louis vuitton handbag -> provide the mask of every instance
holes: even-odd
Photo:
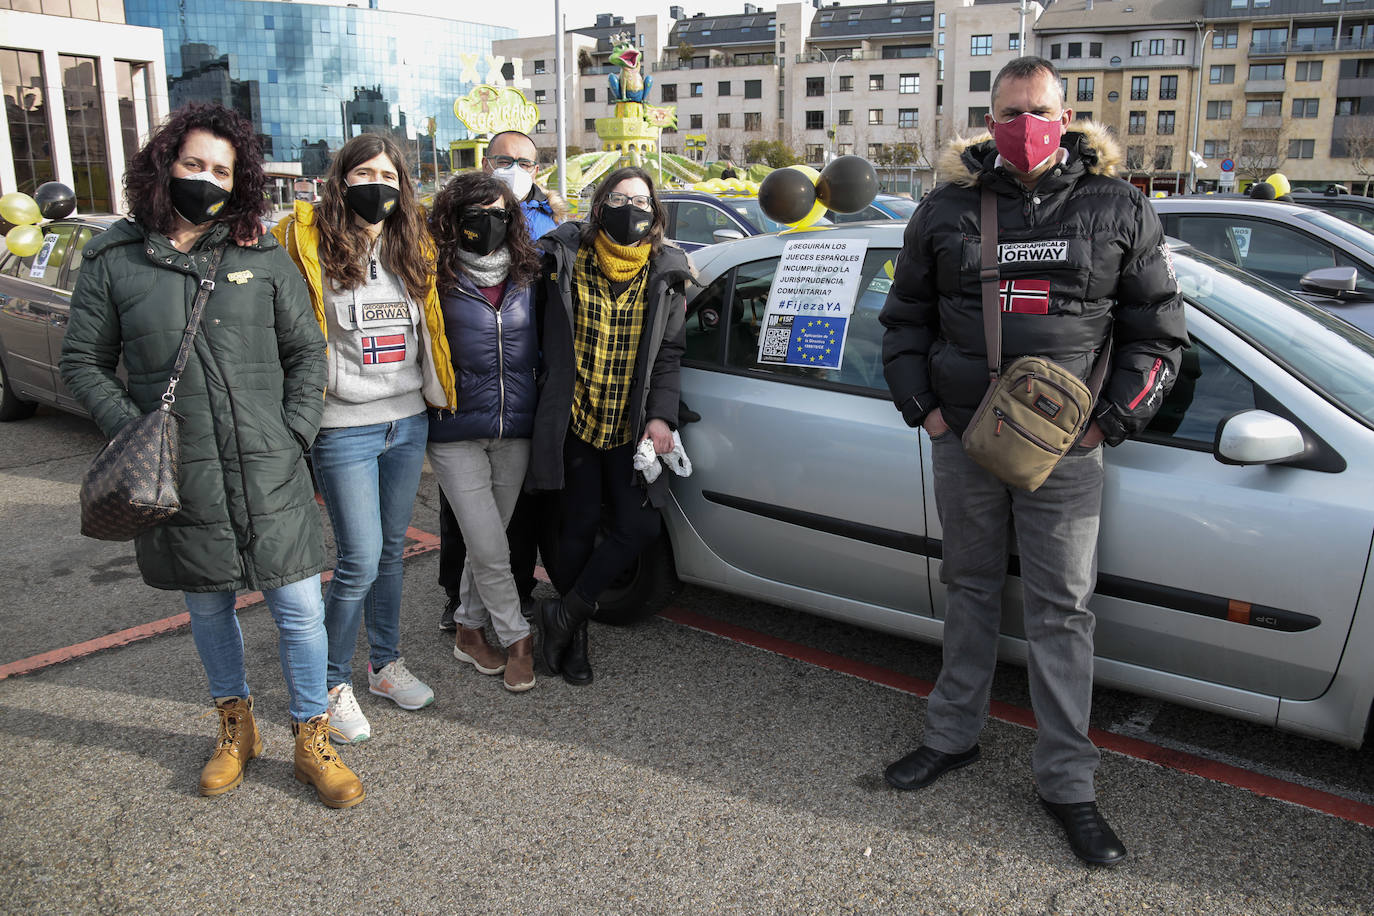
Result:
[[[1104,382],[1111,346],[1110,335],[1087,384],[1051,360],[1032,356],[1021,357],[1002,368],[995,195],[985,186],[982,193],[981,252],[982,309],[990,380],[989,387],[961,440],[967,456],[1005,483],[1031,492],[1038,488],[1087,429],[1093,406]]]
[[[179,459],[179,415],[174,412],[175,389],[184,370],[209,297],[215,285],[213,279],[225,248],[219,245],[212,254],[206,277],[202,278],[166,391],[158,408],[125,425],[97,455],[83,479],[80,494],[82,535],[103,540],[126,541],[172,517],[182,508],[177,490]]]

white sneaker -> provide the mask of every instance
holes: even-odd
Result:
[[[403,658],[398,658],[383,667],[380,671],[374,672],[369,664],[369,687],[372,694],[389,698],[403,709],[416,710],[430,705],[434,699],[433,691],[406,669]]]
[[[328,710],[330,724],[343,738],[347,743],[356,744],[367,741],[370,737],[370,724],[358,704],[351,685],[341,684],[330,690]]]

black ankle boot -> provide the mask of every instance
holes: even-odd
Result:
[[[575,686],[585,686],[592,683],[594,675],[590,664],[588,652],[588,623],[584,620],[575,629],[571,640],[561,660],[561,671],[563,679],[569,684]]]
[[[562,598],[546,599],[540,603],[538,613],[542,635],[539,654],[548,673],[558,675],[561,667],[560,663],[573,637],[574,631],[591,616],[594,608],[586,603],[574,589]]]

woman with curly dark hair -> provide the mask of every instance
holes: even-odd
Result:
[[[537,290],[544,369],[534,436],[530,478],[535,489],[560,490],[561,531],[550,571],[561,598],[542,602],[539,612],[542,629],[540,656],[546,668],[575,686],[592,683],[586,626],[601,593],[660,532],[659,509],[669,494],[667,473],[648,483],[634,468],[635,451],[642,446],[660,456],[673,450],[678,413],[680,364],[685,345],[685,284],[692,281],[692,268],[684,252],[664,239],[665,215],[648,172],[632,165],[609,173],[593,194],[587,223],[565,223],[539,239],[542,262]],[[604,498],[609,522],[605,536],[598,539]]]
[[[537,339],[532,306],[532,285],[539,262],[517,199],[506,183],[486,173],[472,172],[456,176],[436,197],[430,223],[437,249],[438,287],[459,398],[457,411],[430,410],[428,455],[467,547],[459,588],[454,656],[486,675],[504,674],[505,689],[519,693],[534,687],[533,641],[511,569],[507,529],[527,472],[536,401]],[[489,645],[483,631],[490,621],[504,651]]]
[[[60,362],[63,379],[108,437],[161,403],[198,292],[209,291],[186,366],[175,385],[175,408],[181,416],[179,492],[182,508],[169,521],[136,538],[139,569],[149,586],[184,591],[194,639],[220,719],[214,753],[200,774],[200,793],[212,797],[239,786],[246,762],[262,753],[235,609],[236,590],[260,589],[278,627],[280,661],[290,696],[296,779],[314,785],[323,804],[342,809],[364,800],[363,785],[332,748],[325,679],[327,642],[319,575],[325,565],[322,526],[304,454],[320,425],[325,379],[325,345],[298,274],[275,240],[261,230],[266,179],[252,125],[236,113],[218,106],[189,106],[173,113],[132,160],[126,186],[131,219],[116,223],[85,249]],[[115,373],[121,358],[128,375],[127,389]]]
[[[364,134],[347,141],[335,156],[323,181],[320,203],[296,202],[294,213],[273,229],[306,278],[319,326],[330,343],[322,427],[311,449],[311,459],[336,541],[335,573],[327,588],[325,620],[329,638],[328,686],[331,721],[348,743],[369,739],[371,725],[354,696],[351,664],[362,622],[369,641],[368,690],[410,711],[431,705],[434,691],[408,670],[399,648],[404,547],[423,466],[428,426],[425,406],[454,407],[453,378],[434,281],[434,248],[400,148],[388,135]]]

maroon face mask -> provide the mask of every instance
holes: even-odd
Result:
[[[992,132],[998,154],[1021,174],[1029,174],[1042,165],[1058,150],[1062,136],[1062,122],[1058,119],[1050,119],[1026,112],[1006,122],[992,122]]]

